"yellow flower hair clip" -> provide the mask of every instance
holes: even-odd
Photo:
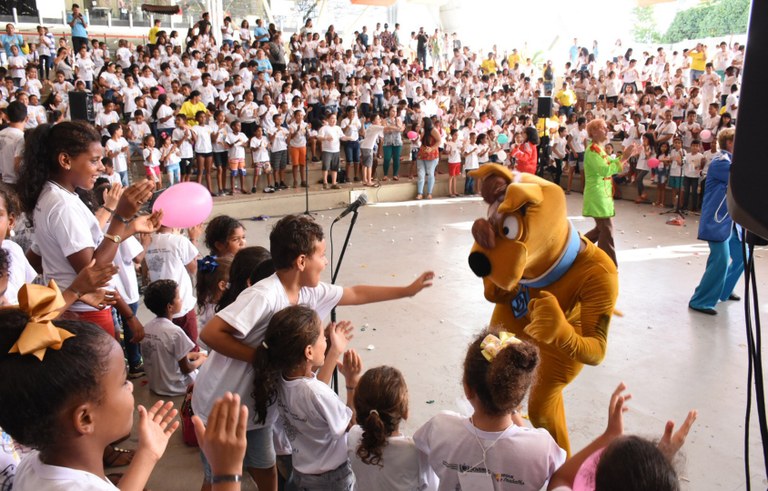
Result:
[[[498,332],[498,337],[493,334],[488,334],[482,341],[480,346],[482,350],[481,352],[486,359],[490,362],[496,357],[501,350],[510,345],[522,343],[522,341],[516,338],[514,334],[504,331]]]
[[[48,348],[59,350],[66,339],[75,336],[70,332],[55,326],[52,321],[58,317],[66,303],[60,291],[55,282],[51,280],[48,286],[29,284],[23,285],[19,291],[18,296],[19,304],[18,308],[29,315],[29,320],[16,343],[12,347],[8,353],[18,353],[22,355],[32,354],[42,361]]]

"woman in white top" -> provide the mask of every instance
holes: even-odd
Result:
[[[42,271],[45,283],[52,279],[63,289],[70,285],[79,271],[94,261],[97,266],[106,265],[114,261],[120,243],[134,234],[152,232],[158,228],[161,212],[138,217],[136,213],[151,196],[154,185],[149,181],[138,183],[126,189],[111,214],[112,218],[104,233],[93,212],[83,203],[75,192],[76,188],[91,190],[104,168],[101,161],[103,154],[99,133],[89,123],[76,121],[37,127],[27,139],[19,179],[26,184],[19,189],[22,203],[28,217],[33,217],[35,227],[31,263]],[[68,309],[80,318],[97,324],[111,335],[115,334],[110,307],[99,309],[78,301]],[[143,337],[143,328],[124,301],[118,300],[116,308],[129,322],[137,342]]]

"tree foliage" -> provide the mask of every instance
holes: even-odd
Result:
[[[652,5],[645,7],[636,7],[633,11],[635,19],[635,22],[632,29],[632,34],[635,41],[642,43],[653,43],[661,41],[662,35],[658,32]]]
[[[745,33],[747,29],[750,6],[750,0],[708,0],[698,6],[678,12],[663,38],[663,42],[674,43],[689,39],[695,39]]]

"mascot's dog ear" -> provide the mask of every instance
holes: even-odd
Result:
[[[484,201],[490,205],[497,205],[499,214],[512,212],[528,204],[538,205],[543,201],[543,195],[540,181],[525,178],[531,176],[511,170],[504,166],[497,164],[486,164],[481,167],[470,172],[470,176],[481,180],[481,193]],[[515,183],[514,187],[509,185]]]

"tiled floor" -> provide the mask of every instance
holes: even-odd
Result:
[[[603,430],[609,395],[620,380],[627,384],[633,395],[626,421],[627,432],[659,438],[667,418],[680,422],[691,407],[699,410],[699,417],[688,439],[680,466],[684,490],[744,490],[743,447],[747,365],[743,302],[728,302],[718,306],[719,315],[712,317],[690,312],[686,304],[702,273],[707,256],[707,244],[696,240],[697,217],[690,217],[684,227],[666,225],[656,209],[619,200],[615,225],[620,267],[620,294],[617,307],[625,316],[613,318],[606,360],[597,367],[586,367],[566,392],[567,413],[573,447],[579,449]],[[468,339],[488,321],[492,307],[483,299],[481,281],[470,272],[466,259],[473,240],[469,230],[474,219],[486,214],[480,199],[460,199],[381,204],[363,208],[339,277],[340,284],[407,284],[422,270],[433,269],[437,275],[434,286],[413,298],[389,303],[339,309],[339,318],[352,320],[358,329],[351,345],[361,352],[366,366],[393,364],[403,371],[409,384],[411,417],[404,429],[408,434],[441,409],[459,409],[461,363]],[[197,451],[183,446],[178,434],[149,482],[153,490],[192,490],[200,484],[202,476]],[[753,422],[751,444],[752,483],[756,489],[766,489],[759,435]],[[268,245],[268,234],[274,218],[264,222],[246,222],[249,245]],[[570,216],[581,233],[589,229],[593,222],[580,216],[581,194],[568,196]],[[756,253],[759,287],[764,298],[768,293],[768,251],[764,248]],[[349,218],[334,227],[334,253],[338,255]],[[154,399],[139,379],[135,388],[137,403]],[[326,228],[338,210],[315,215]],[[252,217],[254,211],[243,205],[241,217]],[[768,302],[759,306],[764,319],[768,313]],[[736,290],[743,294],[741,281]]]

